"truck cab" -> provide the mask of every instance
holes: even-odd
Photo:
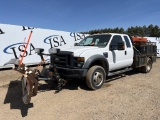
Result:
[[[118,69],[120,69],[126,67],[131,66],[133,62],[133,48],[132,43],[128,35],[124,34],[115,34],[112,33],[108,34],[100,34],[89,36],[87,37],[78,44],[76,45],[79,46],[84,46],[84,50],[86,46],[91,46],[93,48],[88,51],[85,51],[79,56],[87,58],[85,59],[87,60],[94,56],[95,57],[101,55],[101,57],[103,57],[108,61],[109,67],[108,71],[112,71]]]

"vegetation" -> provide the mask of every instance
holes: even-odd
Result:
[[[102,29],[92,30],[87,32],[83,32],[81,33],[90,34],[105,33],[123,33],[133,36],[149,37],[160,37],[160,27],[157,25],[155,25],[155,26],[151,24],[152,25],[146,26],[144,25],[143,27],[139,26],[132,27],[132,26],[130,27],[126,30],[125,30],[122,28],[117,28],[119,27],[115,28],[108,28]]]

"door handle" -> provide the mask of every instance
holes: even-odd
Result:
[[[127,55],[127,51],[125,51],[125,55]]]

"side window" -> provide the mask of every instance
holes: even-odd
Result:
[[[131,46],[129,40],[127,36],[124,36],[124,39],[126,43],[127,48],[130,48]]]
[[[118,43],[121,42],[123,42],[122,37],[118,35],[117,35],[113,36],[113,37],[111,41],[110,46],[111,44],[113,49],[118,49],[117,46],[118,48]]]
[[[113,45],[118,45],[119,42],[123,42],[122,38],[120,37],[122,36],[116,35],[115,36],[114,35],[110,44]]]

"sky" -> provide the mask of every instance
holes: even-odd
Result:
[[[0,0],[0,24],[6,24],[21,25],[31,27],[41,28],[48,29],[65,31],[72,32],[85,32],[91,30],[98,29],[111,28],[122,27],[125,29],[132,26],[141,26],[145,25],[147,26],[151,24],[160,26],[160,0]]]

